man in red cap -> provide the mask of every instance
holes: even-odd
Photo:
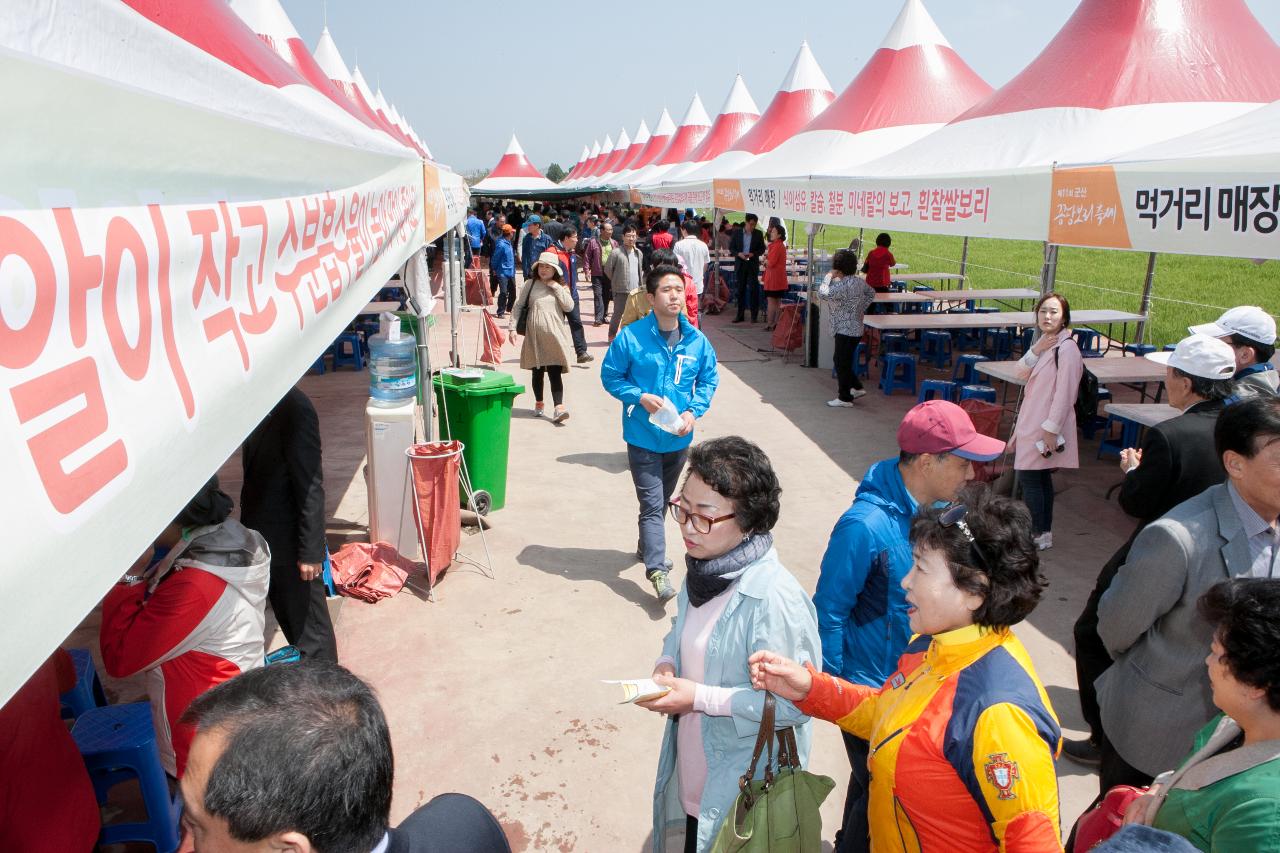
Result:
[[[961,487],[973,477],[973,462],[994,460],[1004,452],[1005,442],[977,433],[967,412],[951,402],[932,400],[915,406],[905,415],[896,434],[900,455],[874,463],[860,483],[853,503],[836,523],[823,559],[814,599],[822,644],[823,670],[857,684],[880,687],[893,671],[911,636],[902,581],[914,563],[908,533],[918,507],[952,501]],[[866,809],[868,742],[843,732],[852,769],[842,828],[836,838],[836,853],[869,849]]]

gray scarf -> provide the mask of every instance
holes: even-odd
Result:
[[[762,558],[773,546],[772,534],[767,532],[748,536],[738,545],[724,554],[705,560],[686,555],[687,578],[686,587],[690,603],[695,607],[699,607],[727,590],[745,571],[748,566]]]

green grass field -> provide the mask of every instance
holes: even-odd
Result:
[[[1181,340],[1188,325],[1215,320],[1223,308],[1246,304],[1259,305],[1273,315],[1280,315],[1280,261],[1257,265],[1248,260],[1167,254],[1158,256],[1147,340],[1159,346]],[[1143,253],[1069,248],[1060,248],[1056,289],[1067,297],[1073,308],[1108,308],[1138,312],[1148,257]],[[969,241],[968,270],[970,286],[978,288],[1038,287],[1044,252],[1040,243],[976,238]],[[962,238],[894,232],[892,250],[897,260],[916,272],[959,272]],[[815,247],[831,251],[848,245],[858,229],[830,226],[816,239]],[[803,223],[787,222],[793,245],[804,245]],[[863,237],[868,247],[874,239],[875,231],[867,231]]]

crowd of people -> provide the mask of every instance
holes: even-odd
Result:
[[[728,305],[711,251],[734,259],[738,321],[777,323],[777,301],[786,284],[785,228],[771,221],[762,233],[754,216],[719,228],[688,211],[508,207],[473,210],[466,224],[468,250],[488,260],[497,316],[507,317],[541,417],[549,383],[554,424],[567,422],[566,376],[589,363],[578,284],[591,287],[593,326],[609,325],[599,382],[620,407],[622,439],[636,498],[637,556],[658,600],[676,610],[651,675],[664,692],[639,704],[666,717],[653,794],[653,850],[711,851],[731,815],[762,719],[794,732],[799,763],[808,765],[815,718],[839,726],[850,768],[835,851],[1058,851],[1064,844],[1056,769],[1060,757],[1099,767],[1099,797],[1069,832],[1066,849],[1280,851],[1280,395],[1274,367],[1275,322],[1258,307],[1237,307],[1152,359],[1165,364],[1168,403],[1180,411],[1121,454],[1120,507],[1137,521],[1133,534],[1105,566],[1074,628],[1080,705],[1090,734],[1067,741],[1031,656],[1012,630],[1034,612],[1048,585],[1039,560],[1052,543],[1054,470],[1079,466],[1075,402],[1083,368],[1066,297],[1049,292],[1036,303],[1037,336],[1018,364],[1026,385],[1011,439],[1019,497],[1006,497],[975,481],[975,465],[999,459],[1012,448],[978,431],[966,410],[942,399],[917,404],[900,420],[894,455],[872,464],[831,531],[812,596],[783,565],[772,534],[783,505],[779,480],[764,448],[738,435],[693,441],[720,383],[716,353],[698,318]],[[184,850],[279,849],[380,853],[403,850],[505,851],[501,828],[481,803],[454,793],[434,798],[394,830],[389,825],[393,762],[386,720],[369,686],[341,667],[319,575],[324,556],[324,502],[318,421],[311,402],[295,387],[246,440],[240,520],[214,478],[199,491],[103,601],[100,646],[108,674],[145,673],[164,770],[183,799]],[[817,296],[831,307],[840,408],[864,393],[851,364],[881,277],[895,263],[886,234],[860,267],[856,250],[839,250]],[[0,829],[2,849],[77,849],[96,827],[92,787],[58,780],[58,830],[37,843],[22,820]],[[6,790],[69,772],[65,727],[32,746],[29,725],[4,734]],[[55,657],[0,713],[46,716],[62,660]],[[268,602],[300,661],[264,667],[263,627]],[[683,585],[673,584],[664,523],[669,514],[685,543]],[[1097,833],[1123,790],[1122,831]]]

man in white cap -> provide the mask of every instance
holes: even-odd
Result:
[[[1280,395],[1280,376],[1270,361],[1275,353],[1276,323],[1273,317],[1257,306],[1238,306],[1227,311],[1215,322],[1189,327],[1189,331],[1220,339],[1232,346],[1235,356],[1235,395],[1242,398],[1262,394],[1273,396]]]
[[[1074,625],[1075,657],[1082,713],[1091,731],[1088,740],[1064,741],[1063,754],[1080,764],[1099,764],[1103,732],[1094,683],[1113,663],[1098,634],[1098,603],[1129,556],[1131,544],[1141,530],[1177,505],[1226,479],[1222,463],[1214,447],[1214,429],[1226,398],[1232,394],[1236,358],[1229,343],[1201,334],[1194,334],[1181,341],[1174,352],[1153,353],[1147,358],[1166,365],[1166,386],[1169,404],[1182,413],[1147,430],[1141,449],[1127,448],[1122,451],[1120,465],[1125,474],[1118,497],[1122,510],[1139,521],[1132,535],[1104,566],[1083,611]]]

